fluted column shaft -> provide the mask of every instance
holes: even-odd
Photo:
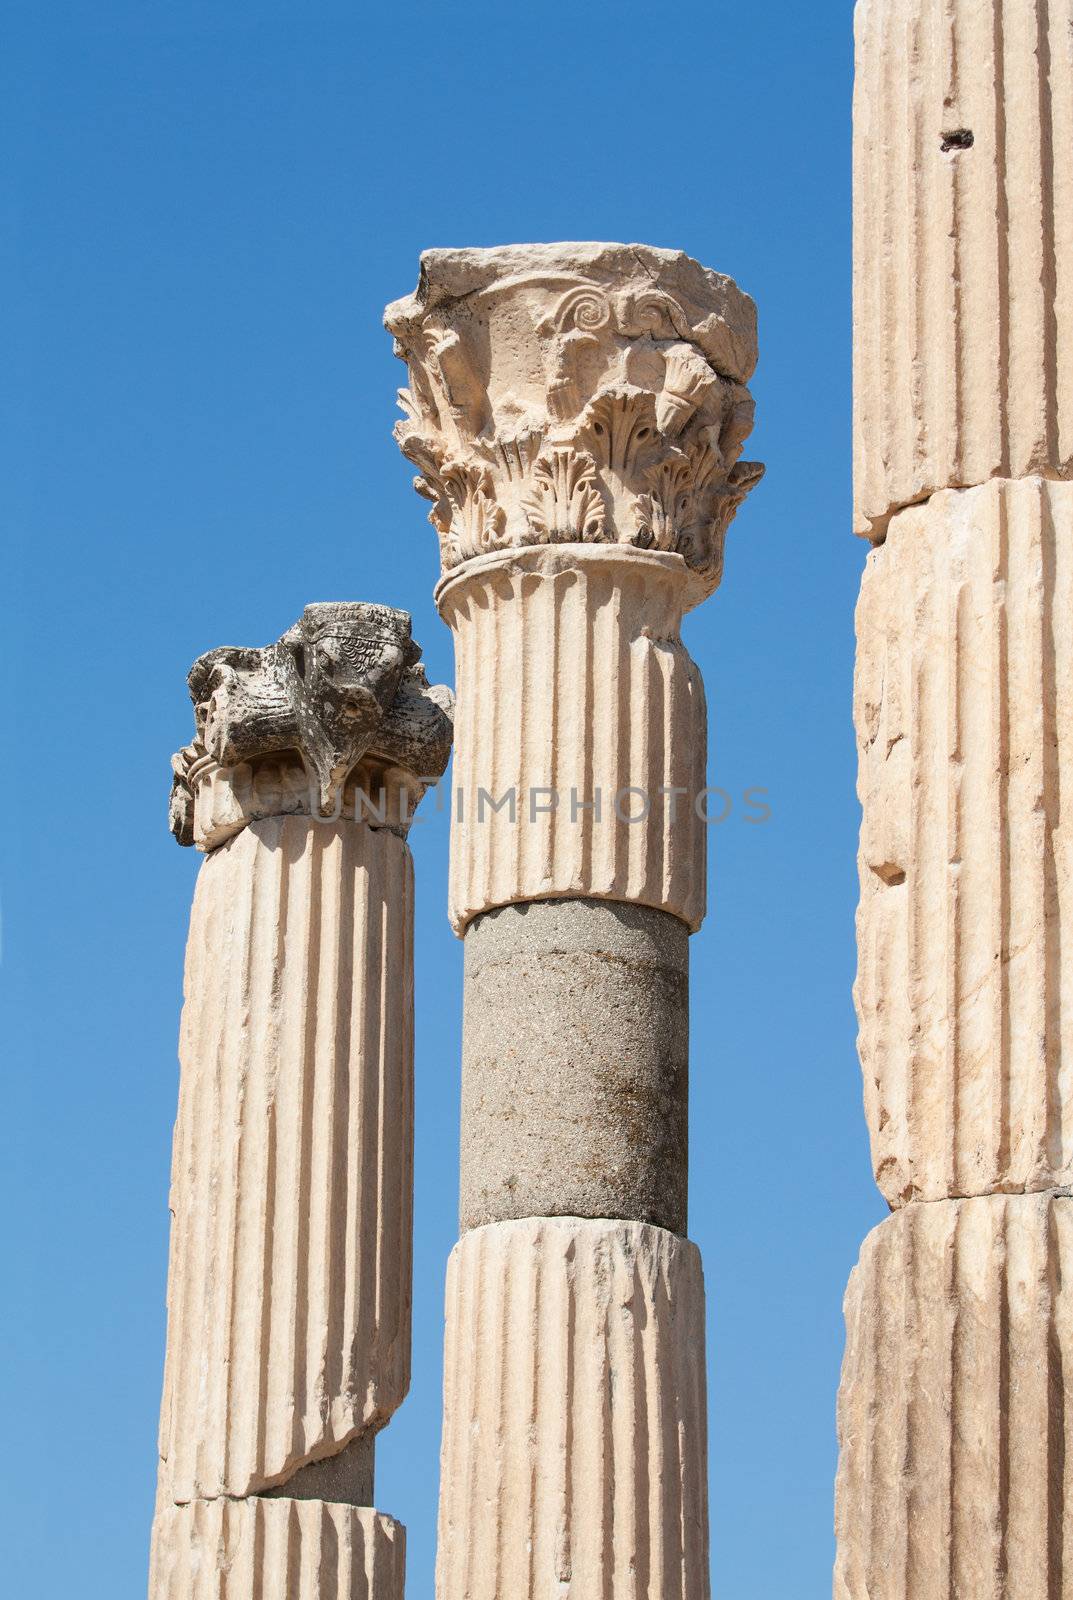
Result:
[[[1067,1211],[1073,1167],[1073,983],[1061,933],[1073,892],[1073,860],[1061,794],[1073,751],[1073,472],[1069,377],[1073,335],[1073,194],[1067,153],[1073,126],[1073,7],[1068,0],[858,0],[855,113],[855,483],[858,528],[876,540],[861,585],[855,703],[860,765],[859,1042],[876,1180],[895,1213],[868,1237],[846,1294],[847,1347],[839,1396],[837,1600],[1058,1600],[1073,1593],[1068,1373],[1073,1356],[1073,1317],[1063,1285],[1073,1268]]]
[[[191,918],[180,1051],[180,1101],[174,1141],[168,1339],[160,1444],[160,1494],[156,1594],[178,1596],[192,1546],[204,1538],[212,1550],[212,1507],[229,1507],[218,1534],[249,1546],[248,1562],[256,1565],[257,1519],[277,1515],[257,1505],[265,1495],[334,1503],[331,1518],[306,1514],[263,1526],[304,1547],[341,1532],[369,1543],[373,1567],[385,1539],[395,1552],[387,1571],[401,1580],[397,1589],[360,1588],[365,1559],[353,1568],[350,1595],[401,1595],[403,1530],[373,1511],[373,1437],[402,1401],[409,1385],[412,1204],[412,867],[405,842],[363,823],[288,817],[256,822],[208,856],[201,869]],[[228,1599],[258,1592],[237,1586],[246,1561],[228,1567]]]
[[[454,635],[458,694],[449,917],[465,941],[460,1238],[448,1270],[437,1600],[560,1600],[566,1592],[602,1600],[705,1600],[709,1596],[703,1282],[699,1253],[687,1240],[688,938],[704,917],[706,715],[701,677],[680,640],[681,616],[717,585],[727,522],[760,468],[737,461],[752,413],[745,385],[755,355],[752,306],[731,284],[682,257],[644,247],[560,245],[425,254],[419,291],[386,316],[411,373],[398,441],[420,470],[445,565],[436,600]]]
[[[357,719],[384,750],[399,743],[402,685],[389,686],[380,709],[371,705],[384,653],[409,636],[409,618],[376,607],[320,608],[269,651],[213,652],[191,674],[199,738],[176,763],[175,825],[180,837],[207,850],[195,891],[187,951],[172,1178],[167,1342],[150,1600],[251,1600],[270,1592],[313,1600],[402,1600],[405,1541],[402,1525],[373,1509],[374,1441],[408,1391],[410,1358],[413,1098],[413,874],[400,799],[414,797],[447,757],[440,709],[416,668],[408,687],[440,741],[421,776],[391,768],[376,827],[354,815],[357,794],[371,791],[387,760],[354,748]],[[315,681],[343,662],[332,693],[350,712],[335,720]],[[295,734],[296,704],[306,725],[296,751],[272,749]],[[305,671],[301,691],[290,670],[297,660]]]
[[[412,1189],[412,866],[405,842],[385,830],[297,817],[256,822],[205,860],[198,878],[187,950],[179,1110],[174,1142],[168,1348],[160,1449],[171,1500],[178,1502],[263,1492],[385,1424],[408,1390]]]

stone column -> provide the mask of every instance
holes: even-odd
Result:
[[[718,585],[727,524],[762,469],[739,460],[753,417],[746,384],[755,362],[755,307],[731,282],[677,253],[638,246],[569,244],[426,252],[417,293],[389,308],[386,321],[410,370],[398,438],[431,505],[444,568],[436,600],[455,637],[458,699],[449,915],[465,946],[460,1242],[449,1262],[437,1589],[438,1600],[556,1600],[564,1594],[702,1600],[708,1593],[703,1279],[698,1252],[687,1239],[687,938],[704,916],[706,718],[701,680],[679,637],[680,618]]]
[[[1073,772],[1073,24],[1072,0],[858,0],[855,114],[855,480],[857,529],[873,541],[859,599],[855,711],[860,759],[859,1041],[876,1179],[894,1214],[867,1238],[846,1296],[847,1345],[839,1403],[836,1596],[846,1600],[1056,1600],[1073,1594],[1073,1316],[1067,1284],[1073,1279],[1073,969],[1061,938],[1067,907],[1073,917],[1073,857],[1062,784]]]
[[[401,1402],[409,1384],[412,1184],[412,866],[405,833],[423,790],[446,766],[451,734],[449,690],[428,687],[406,613],[361,603],[312,605],[278,643],[265,649],[217,649],[198,659],[189,677],[197,738],[175,758],[171,824],[180,842],[203,849],[188,941],[172,1183],[167,1345],[150,1600],[323,1600],[402,1600],[405,1530],[373,1507],[374,1438]]]

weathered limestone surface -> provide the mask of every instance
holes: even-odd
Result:
[[[424,252],[418,290],[388,307],[384,319],[408,368],[409,385],[398,397],[407,419],[395,430],[401,449],[420,471],[414,487],[431,501],[445,571],[492,550],[539,544],[611,543],[680,553],[707,593],[720,581],[726,527],[763,468],[739,459],[754,416],[747,384],[756,362],[756,308],[734,283],[680,253],[635,244],[559,243]]]
[[[1073,0],[858,0],[854,137],[854,401],[856,527],[881,539],[890,513],[941,488],[978,484],[994,477],[1073,477],[1073,96]]]
[[[415,810],[428,784],[392,762],[367,755],[336,789],[329,818],[323,816],[308,772],[299,759],[289,753],[223,766],[195,745],[178,752],[173,759],[174,781],[172,804],[173,832],[181,833],[180,842],[207,852],[217,848],[252,822],[287,815],[354,821],[376,828],[385,828],[406,839]],[[435,752],[428,764],[428,777],[438,776]],[[444,712],[444,731],[449,740],[450,723]]]
[[[860,845],[859,972],[856,990],[866,1105],[877,1181],[889,1202],[1053,1187],[1073,1181],[1073,967],[1062,956],[1061,925],[1073,910],[1072,834],[1062,806],[1062,774],[1073,759],[1073,485],[1030,478],[941,493],[892,519],[885,544],[869,556],[857,616],[859,644],[855,700],[863,822]]]
[[[846,1296],[847,1344],[839,1402],[840,1459],[836,1518],[839,1546],[835,1600],[1064,1600],[1073,1590],[1073,1414],[1067,1395],[1068,1374],[1073,1364],[1073,1199],[1043,1194],[908,1205],[867,1237]]]
[[[405,1529],[391,1518],[370,1509],[311,1501],[254,1499],[246,1501],[212,1500],[166,1510],[156,1523],[150,1600],[329,1600],[404,1600]]]
[[[660,910],[587,900],[562,900],[503,907],[478,919],[467,932],[465,948],[460,1226],[463,1230],[510,1218],[559,1215],[640,1220],[684,1234],[686,1226],[688,1162],[688,932],[682,921]]]
[[[403,1600],[403,1529],[372,1509],[375,1435],[403,1399],[409,1380],[412,1178],[412,866],[405,840],[414,805],[447,763],[451,693],[427,686],[407,614],[377,605],[311,605],[281,640],[265,649],[221,649],[201,657],[189,675],[197,737],[173,762],[172,825],[178,839],[208,852],[198,877],[188,945],[181,1045],[180,1103],[174,1143],[168,1327],[151,1600],[250,1600],[271,1593],[297,1600]]]
[[[696,585],[681,557],[660,552],[573,545],[511,551],[470,561],[439,585],[438,607],[454,633],[459,704],[449,899],[451,923],[461,933],[471,918],[492,907],[554,895],[598,897],[659,907],[698,928],[705,910],[706,825],[695,804],[706,779],[706,707],[700,674],[680,641],[680,617]]]
[[[1061,783],[1073,736],[1073,557],[1073,298],[1073,0],[858,0],[854,148],[855,501],[857,530],[886,543],[869,557],[858,612],[857,721],[862,809],[857,1009],[876,1180],[897,1212],[868,1239],[846,1301],[848,1339],[840,1402],[837,1600],[1057,1600],[1071,1593],[1067,1374],[1070,1370],[1068,1183],[1073,1172],[1068,964],[1061,933],[1073,881]]]
[[[160,1447],[173,1500],[247,1494],[284,1480],[304,1463],[339,1450],[356,1434],[382,1426],[408,1389],[412,1175],[412,869],[406,845],[389,831],[297,817],[258,821],[207,857],[198,880],[189,937],[181,1045],[182,1078],[174,1150],[168,1352]]]
[[[533,1218],[468,1231],[452,1253],[448,1274],[437,1596],[484,1600],[558,1600],[562,1595],[698,1600],[708,1597],[704,1293],[699,1254],[693,1244],[661,1229],[625,1222]]]

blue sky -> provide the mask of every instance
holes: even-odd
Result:
[[[709,920],[693,942],[691,1232],[703,1251],[708,1285],[713,1582],[717,1600],[819,1600],[830,1592],[835,1393],[842,1346],[841,1296],[861,1238],[885,1211],[870,1178],[851,1002],[856,825],[851,690],[854,598],[865,551],[850,531],[849,1],[738,3],[364,6],[100,0],[96,5],[17,4],[9,15],[0,89],[8,174],[0,201],[6,331],[7,764],[1,981],[7,1039],[3,1162],[6,1446],[0,1524],[10,1594],[114,1600],[144,1593],[163,1344],[168,1177],[183,942],[197,860],[166,833],[167,758],[191,728],[183,677],[193,657],[213,644],[272,641],[311,599],[371,598],[411,609],[433,679],[451,679],[450,637],[431,607],[436,542],[390,435],[401,372],[379,321],[384,303],[412,288],[424,246],[604,237],[679,247],[736,278],[759,302],[761,347],[753,455],[769,469],[731,529],[723,588],[685,626],[710,699],[713,783],[768,789],[770,822],[748,825],[739,804],[713,833]],[[455,1229],[461,957],[445,918],[447,820],[434,816],[413,834],[417,874],[417,1161],[413,1392],[378,1445],[378,1504],[408,1524],[411,1595],[431,1594],[438,1445],[442,1277]]]

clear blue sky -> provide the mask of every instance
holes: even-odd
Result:
[[[852,612],[864,548],[850,533],[849,151],[852,13],[848,0],[793,0],[365,6],[314,0],[105,0],[68,6],[37,0],[9,11],[0,90],[9,181],[3,193],[8,666],[2,976],[9,1064],[3,1134],[5,1477],[0,1516],[7,1593],[42,1600],[126,1600],[144,1593],[163,1344],[168,1179],[183,941],[197,861],[165,829],[168,757],[191,729],[183,675],[208,646],[272,641],[310,599],[368,598],[410,608],[434,680],[451,678],[450,638],[431,606],[436,542],[390,435],[400,369],[379,323],[384,303],[413,287],[422,247],[568,238],[637,240],[682,248],[738,280],[759,302],[761,338],[754,454],[769,470],[731,530],[723,588],[686,626],[711,703],[714,783],[769,789],[771,822],[750,827],[738,809],[715,831],[709,920],[693,942],[691,1233],[703,1250],[708,1284],[713,1575],[718,1600],[826,1600],[830,1587],[835,1392],[842,1346],[841,1295],[862,1236],[884,1213],[870,1176],[851,1008],[857,816],[851,714]],[[411,1596],[431,1595],[438,1442],[442,1277],[455,1226],[461,949],[445,923],[447,825],[442,817],[417,830],[417,1169],[414,1382],[409,1400],[378,1444],[378,1503],[409,1527]]]

